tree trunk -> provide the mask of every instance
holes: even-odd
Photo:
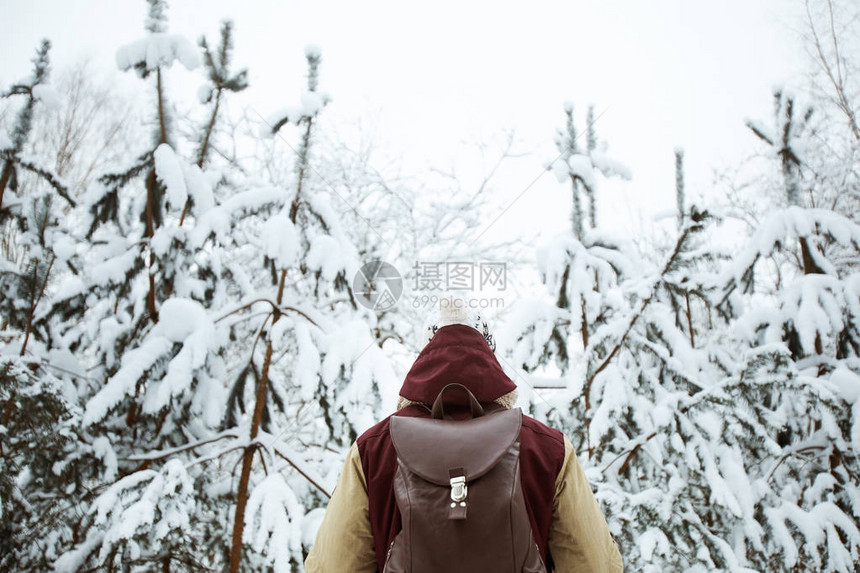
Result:
[[[308,118],[305,132],[303,136],[302,151],[303,152],[299,158],[300,163],[297,184],[297,193],[291,205],[289,216],[292,223],[296,223],[301,194],[308,161],[308,157],[312,124],[312,118]]]
[[[165,112],[164,107],[164,102],[161,71],[159,66],[156,71],[157,83],[157,96],[158,114],[160,138],[160,143],[167,143],[167,129]]]
[[[220,105],[220,100],[222,92],[219,88],[216,94],[214,108],[207,127],[197,163],[198,167],[203,168],[208,150],[211,137],[215,126]],[[189,195],[184,206],[180,217],[179,226],[183,226],[186,217],[191,204],[191,198]]]
[[[4,163],[2,174],[0,177],[0,208],[2,208],[5,191],[11,177],[12,170],[13,168],[10,161]]]
[[[690,302],[689,293],[685,293],[686,309],[686,315],[689,333],[691,347],[695,348],[694,332],[691,313],[691,307]]]
[[[801,237],[799,240],[801,249],[802,261],[805,274],[825,274],[823,270],[816,264],[811,254],[809,245],[805,237]]]
[[[150,239],[148,263],[148,271],[149,291],[147,295],[147,310],[153,322],[157,323],[159,318],[155,302],[155,280],[152,268],[154,264],[154,256],[152,252],[151,241],[154,235],[153,207],[152,203],[155,197],[155,187],[157,184],[155,171],[154,169],[148,174],[146,185],[147,194],[146,199],[146,236]]]
[[[250,444],[243,453],[242,468],[237,495],[237,501],[233,527],[229,569],[230,573],[238,573],[240,569],[242,550],[242,542],[249,485],[254,453],[257,448]],[[267,342],[262,372],[256,388],[255,404],[250,431],[250,441],[254,441],[258,433],[264,411],[268,386],[269,370],[271,365],[273,350],[271,337]],[[286,270],[282,270],[280,280],[277,299],[278,307],[282,302],[286,274]],[[281,315],[280,310],[274,309],[272,326],[278,321]]]

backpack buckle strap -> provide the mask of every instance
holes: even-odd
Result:
[[[448,518],[452,520],[462,520],[466,519],[467,511],[467,505],[466,500],[468,493],[464,468],[454,468],[449,470],[451,492],[450,493],[451,500]]]
[[[466,483],[465,476],[459,476],[453,477],[450,479],[451,493],[451,500],[458,503],[465,501],[468,494],[468,489]]]

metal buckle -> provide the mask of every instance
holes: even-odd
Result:
[[[465,479],[465,476],[458,476],[450,478],[451,494],[451,499],[455,502],[461,502],[465,500],[467,496],[467,487]]]

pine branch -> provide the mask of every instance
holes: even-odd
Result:
[[[639,308],[629,320],[627,327],[619,340],[607,356],[593,373],[586,378],[586,386],[590,386],[591,382],[609,365],[618,352],[624,345],[633,328],[646,309],[654,299],[662,280],[656,280],[652,286],[649,295],[641,303]],[[676,261],[683,251],[688,239],[692,234],[702,230],[701,217],[694,220],[684,228],[676,243],[674,250],[665,264],[658,278],[663,279],[672,269]]]

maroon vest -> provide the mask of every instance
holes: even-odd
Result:
[[[565,453],[562,433],[524,415],[520,435],[520,472],[526,507],[534,537],[545,563],[549,565],[548,540],[552,517],[556,480],[563,463]],[[368,491],[370,524],[373,536],[379,572],[383,570],[388,548],[401,528],[401,518],[395,499],[393,484],[397,456],[390,436],[389,425],[390,418],[387,418],[363,434],[357,442]],[[414,404],[394,414],[400,416],[430,416],[428,409]]]

